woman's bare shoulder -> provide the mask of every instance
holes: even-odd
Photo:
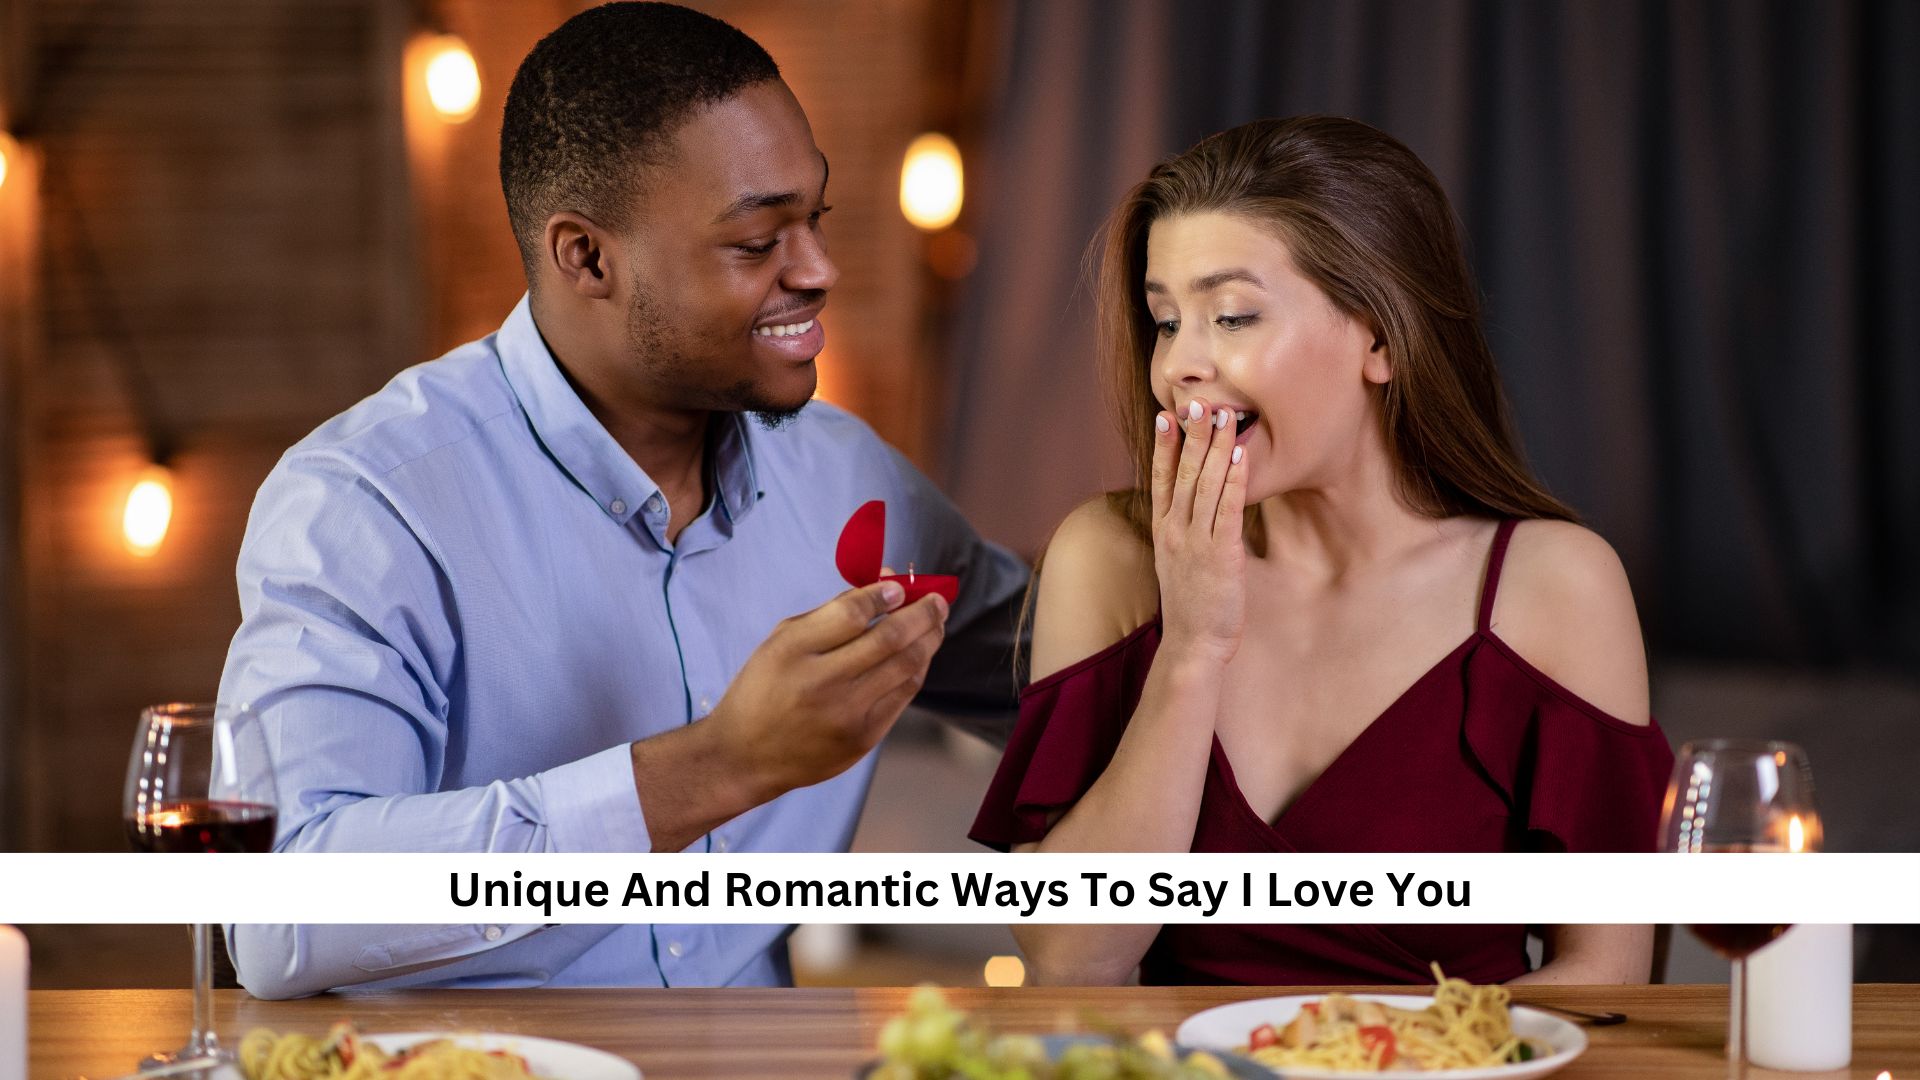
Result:
[[[1492,620],[1494,632],[1515,651],[1557,683],[1605,713],[1629,723],[1644,724],[1651,719],[1645,647],[1630,585],[1621,559],[1606,540],[1583,526],[1562,521],[1530,520],[1519,523],[1512,535],[1500,578]]]
[[[1152,549],[1114,505],[1114,497],[1103,495],[1085,501],[1068,514],[1051,539],[1040,566],[1033,622],[1030,671],[1032,679],[1042,678],[1108,647],[1153,617],[1159,605]]]

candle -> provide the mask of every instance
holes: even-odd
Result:
[[[1776,941],[1758,950],[1748,960],[1747,1027],[1750,1059],[1754,1065],[1783,1070],[1819,1071],[1843,1068],[1851,1061],[1852,929],[1851,925],[1795,925]]]
[[[26,1080],[26,1060],[28,961],[27,946],[24,936],[12,926],[0,925],[0,1080]]]

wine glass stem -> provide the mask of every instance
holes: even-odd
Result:
[[[189,1042],[185,1050],[186,1056],[209,1056],[219,1053],[219,1044],[213,1029],[211,971],[210,928],[206,923],[192,925],[193,1026]]]
[[[1746,1009],[1747,989],[1745,958],[1737,957],[1731,960],[1728,1057],[1729,1061],[1729,1080],[1746,1080],[1747,1070]]]

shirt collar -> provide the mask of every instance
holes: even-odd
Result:
[[[710,449],[715,491],[730,523],[740,520],[765,493],[758,487],[758,478],[755,470],[753,422],[743,413],[719,413],[718,435]]]
[[[494,340],[504,375],[539,440],[560,467],[593,498],[603,512],[624,525],[640,512],[656,513],[664,526],[664,498],[660,489],[595,418],[560,369],[532,317],[529,298],[524,294],[496,335]],[[754,462],[752,425],[742,413],[724,413],[717,416],[716,434],[709,448],[711,472],[719,502],[729,525],[743,517],[764,493],[758,487]]]

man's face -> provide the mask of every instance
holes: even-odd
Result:
[[[631,227],[623,241],[631,290],[627,331],[629,355],[649,397],[668,407],[756,412],[773,424],[793,415],[809,401],[818,382],[814,362],[825,341],[818,317],[839,272],[827,255],[821,229],[827,169],[804,114],[783,82],[769,80],[700,110],[674,134],[670,158],[643,179]]]

